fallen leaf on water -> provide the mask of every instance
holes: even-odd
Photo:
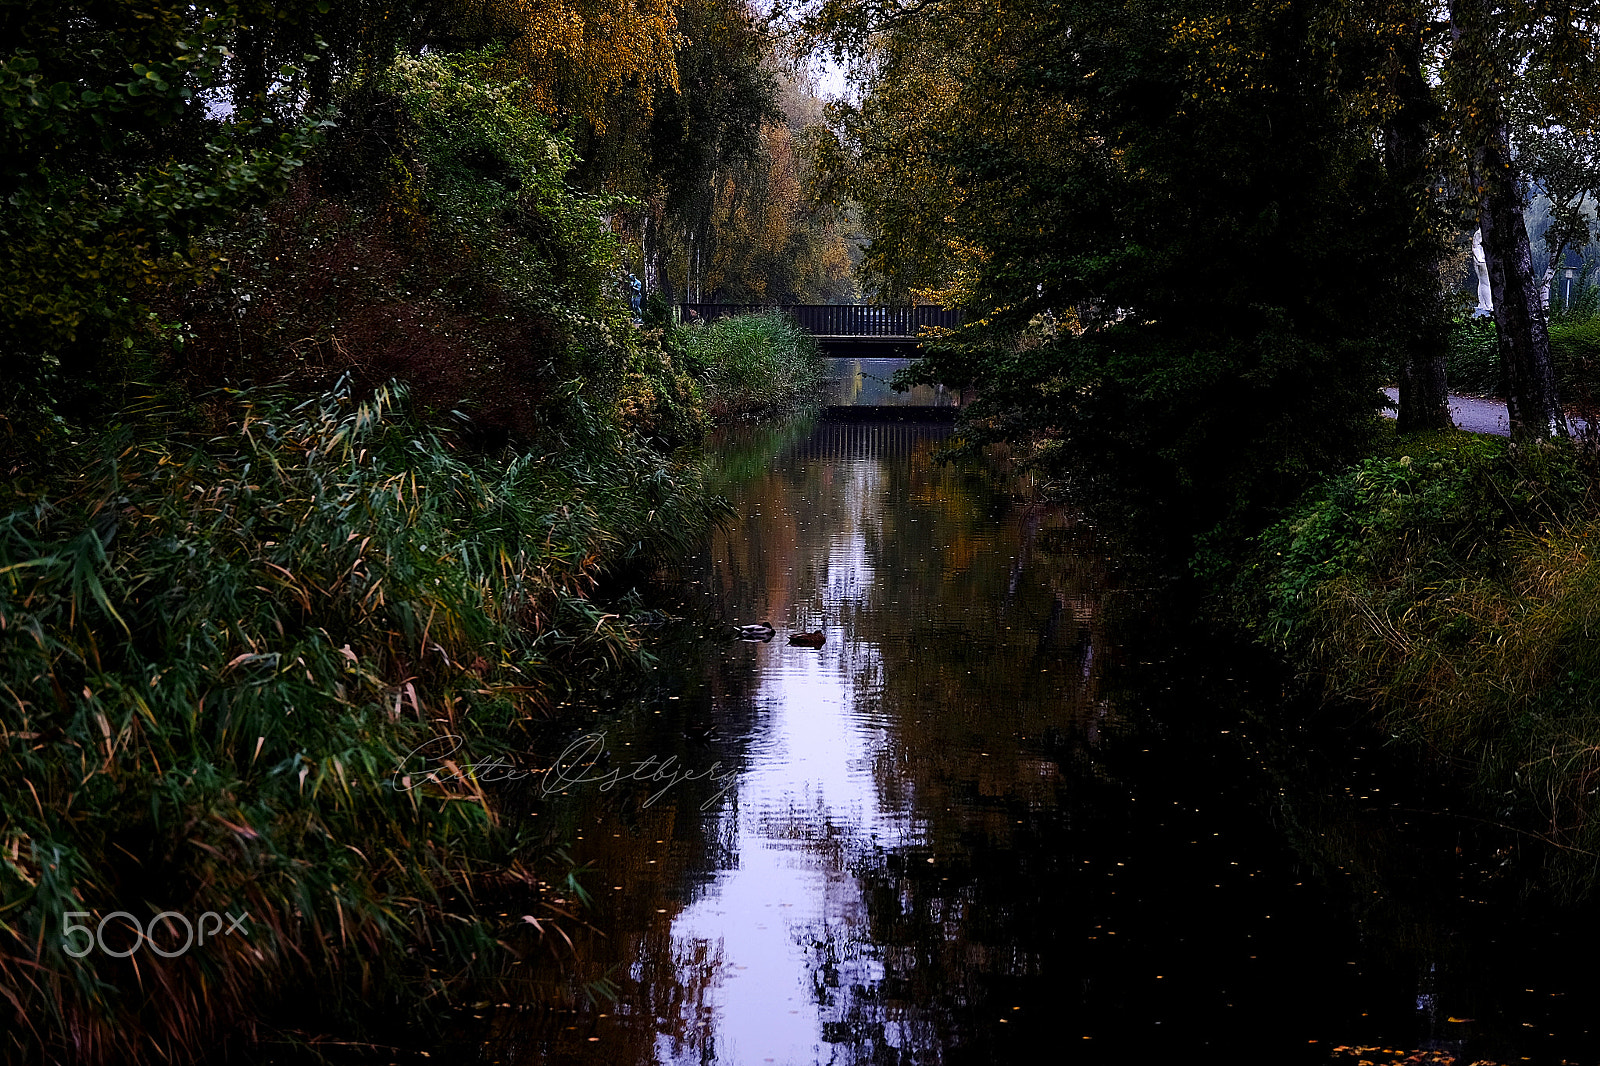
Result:
[[[1333,1048],[1333,1057],[1347,1061],[1351,1059],[1357,1060],[1357,1066],[1441,1066],[1456,1066],[1459,1062],[1452,1052],[1441,1049],[1427,1049],[1407,1050],[1383,1048],[1372,1046],[1341,1046]],[[1492,1060],[1481,1060],[1472,1062],[1471,1066],[1505,1066]],[[1451,1019],[1451,1021],[1470,1021],[1471,1019]]]

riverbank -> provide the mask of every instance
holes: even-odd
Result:
[[[432,1025],[443,1013],[414,1009],[505,978],[517,952],[567,950],[587,898],[580,871],[563,850],[572,829],[504,818],[505,786],[481,767],[549,765],[531,725],[570,713],[579,695],[626,685],[651,663],[639,630],[658,621],[632,593],[640,575],[681,557],[726,510],[708,486],[696,448],[718,419],[717,358],[689,370],[671,335],[635,327],[623,291],[622,244],[607,224],[617,200],[572,191],[573,146],[491,75],[496,54],[403,58],[350,93],[325,145],[275,198],[209,232],[200,251],[218,268],[200,284],[162,289],[159,313],[73,387],[38,407],[5,411],[0,508],[0,898],[0,990],[11,1011],[0,1047],[22,1061],[191,1061],[256,1041],[307,1045],[404,1016]],[[769,414],[801,405],[815,356],[793,346],[755,352],[769,372],[740,387],[751,410]]]
[[[662,452],[611,414],[590,415],[566,450],[475,455],[415,416],[401,388],[383,388],[363,401],[344,389],[304,402],[271,392],[222,394],[209,401],[222,424],[194,427],[170,409],[130,410],[124,425],[86,441],[5,501],[0,529],[0,670],[7,696],[0,775],[27,788],[2,791],[0,979],[32,1025],[12,1030],[12,1052],[93,1062],[132,1059],[150,1045],[179,1060],[200,1058],[215,1038],[292,1016],[301,1031],[362,1018],[374,993],[395,1003],[448,996],[469,978],[492,983],[506,955],[495,943],[526,941],[530,931],[484,911],[484,901],[512,890],[543,941],[582,921],[581,892],[556,834],[529,820],[503,825],[495,777],[471,768],[537,761],[525,724],[561,715],[576,694],[624,684],[651,664],[639,627],[652,621],[617,578],[679,560],[724,512],[693,452]],[[228,940],[206,926],[203,915],[247,916]],[[765,357],[779,367],[797,353],[771,351]]]
[[[1523,840],[1531,874],[1557,894],[1576,898],[1593,894],[1600,869],[1600,813],[1592,785],[1600,765],[1600,666],[1590,622],[1600,610],[1600,571],[1592,549],[1600,524],[1600,475],[1592,456],[1568,442],[1515,446],[1507,441],[1457,432],[1392,440],[1386,451],[1323,483],[1266,533],[1236,582],[1234,608],[1256,637],[1285,655],[1310,683],[1383,734],[1415,751],[1426,766],[1470,785],[1484,816]]]
[[[632,619],[597,592],[607,572],[680,553],[718,513],[693,462],[675,461],[599,424],[587,450],[470,460],[404,411],[398,392],[383,390],[364,403],[340,392],[303,404],[247,394],[227,397],[221,432],[194,434],[152,413],[67,455],[35,497],[8,502],[0,540],[0,668],[8,698],[0,773],[18,785],[3,792],[5,929],[0,974],[31,1024],[10,1030],[15,1050],[88,1062],[133,1058],[152,1045],[176,1059],[199,1058],[218,1034],[253,1028],[290,988],[326,1018],[357,1012],[373,990],[401,999],[437,995],[483,964],[501,932],[479,911],[479,896],[506,882],[526,885],[535,914],[554,925],[577,918],[536,887],[569,871],[536,859],[538,837],[498,823],[491,785],[446,771],[493,759],[514,743],[520,721],[547,714],[573,690],[647,663]],[[206,915],[249,915],[229,937],[206,939]],[[448,755],[418,764],[408,753],[437,748]]]

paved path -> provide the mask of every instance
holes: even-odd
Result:
[[[1475,433],[1509,436],[1509,425],[1506,405],[1502,401],[1477,399],[1452,394],[1449,399],[1451,414],[1458,428]],[[1398,389],[1389,387],[1385,391],[1391,403],[1398,403]],[[1396,417],[1396,412],[1393,406],[1385,409],[1384,414],[1389,417]]]

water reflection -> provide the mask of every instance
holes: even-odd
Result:
[[[1034,510],[1021,524],[996,520],[1019,505],[978,472],[939,466],[934,455],[946,431],[925,425],[825,425],[738,493],[744,522],[717,538],[704,576],[712,609],[738,621],[772,620],[780,637],[755,649],[751,669],[755,711],[737,803],[723,814],[739,860],[711,882],[674,925],[679,940],[720,945],[730,969],[710,997],[718,1022],[717,1062],[809,1062],[941,1061],[945,1036],[925,1004],[896,1002],[904,964],[879,943],[869,870],[915,861],[934,871],[956,856],[936,844],[929,826],[954,800],[943,785],[955,766],[973,771],[984,791],[1045,803],[1055,765],[1019,748],[1091,707],[1083,681],[1093,613],[1081,591],[1060,586],[1060,568],[1034,573],[1029,561],[1043,518]],[[820,650],[786,645],[784,634],[821,629],[828,639]]]
[[[1514,1060],[1595,1051],[1582,998],[1597,991],[1566,951],[1522,927],[1490,927],[1467,872],[1423,859],[1448,854],[1438,823],[1414,814],[1431,802],[1394,785],[1395,769],[1326,737],[1252,725],[1251,708],[1284,700],[1274,674],[1252,681],[1202,640],[1178,647],[1156,634],[1159,618],[1121,618],[1117,575],[1084,529],[1032,503],[1026,483],[935,461],[946,426],[829,423],[759,437],[726,455],[727,491],[741,517],[707,547],[682,610],[724,636],[664,645],[658,697],[637,707],[594,709],[615,760],[670,755],[692,771],[718,764],[739,770],[727,795],[697,779],[646,802],[655,789],[575,789],[543,812],[598,871],[594,922],[561,965],[581,981],[615,984],[617,1000],[570,995],[568,1010],[491,1018],[485,1058],[520,1063],[1011,1063],[1049,1056],[1098,1063],[1209,1052],[1243,1061],[1327,1063],[1333,1044],[1392,1041]],[[731,641],[726,625],[767,621],[778,631],[771,643]],[[822,648],[790,646],[787,635],[821,629]]]
[[[891,382],[895,373],[907,366],[911,361],[903,358],[831,358],[826,361],[830,380],[823,402],[830,407],[852,406],[859,407],[959,407],[965,402],[963,391],[940,385],[919,385],[904,392],[894,392]]]

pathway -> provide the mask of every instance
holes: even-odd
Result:
[[[1503,436],[1509,436],[1509,425],[1506,405],[1503,401],[1479,399],[1452,394],[1449,399],[1452,418],[1460,429],[1476,433]],[[1398,403],[1398,389],[1388,387],[1385,391],[1391,403]],[[1396,412],[1392,406],[1383,410],[1386,417],[1396,417]]]

